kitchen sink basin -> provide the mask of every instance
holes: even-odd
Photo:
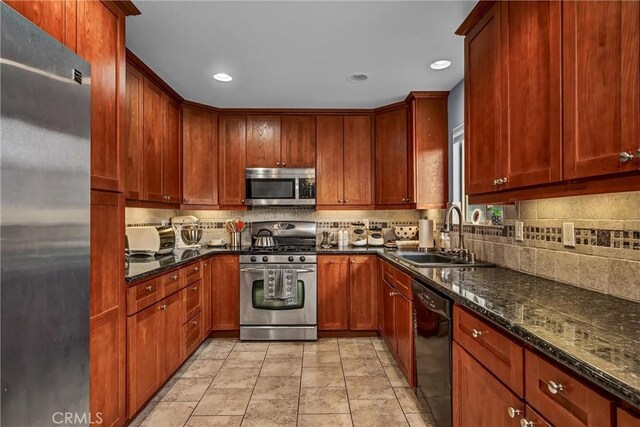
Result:
[[[398,252],[395,255],[402,260],[419,267],[436,267],[434,268],[443,267],[494,267],[495,265],[490,263],[475,261],[477,262],[468,262],[453,255],[434,254],[428,253],[407,253]]]

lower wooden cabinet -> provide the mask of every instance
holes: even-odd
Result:
[[[376,259],[375,255],[360,255],[356,256],[342,255],[334,256],[318,256],[318,329],[322,331],[332,330],[375,331],[377,327],[377,314]]]
[[[617,411],[617,420],[616,427],[640,427],[640,414],[634,414],[624,409],[618,408]]]
[[[212,331],[238,331],[240,319],[239,306],[239,290],[240,274],[239,259],[237,255],[222,255],[211,258],[211,289]]]
[[[163,340],[159,344],[161,348],[162,362],[162,375],[163,379],[168,377],[184,362],[185,352],[183,345],[182,327],[183,323],[183,314],[182,299],[180,293],[175,293],[164,299],[159,307],[162,307],[161,314],[162,332],[159,337]]]
[[[203,338],[206,338],[210,334],[212,326],[212,289],[211,285],[212,271],[212,259],[208,259],[202,262],[203,271],[202,284],[202,294],[203,292],[202,308]]]

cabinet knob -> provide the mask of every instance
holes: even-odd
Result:
[[[241,203],[245,203],[245,199],[241,199]]]
[[[167,307],[167,305],[165,304],[161,305],[158,308],[158,310],[165,310]]]
[[[493,186],[494,186],[498,185],[498,181],[499,180],[495,179],[493,181]]]
[[[494,181],[494,185],[501,185],[505,183],[506,182],[506,178],[499,178],[495,180]]]
[[[638,148],[636,152],[636,156],[640,161],[640,148]]]
[[[197,291],[198,287],[197,289],[197,286],[193,286],[195,287],[191,288],[192,291]]]
[[[475,338],[477,338],[483,335],[483,332],[478,330],[474,328],[472,331],[472,336]]]
[[[171,279],[174,281],[178,280],[178,275],[175,275],[171,276]]]
[[[625,152],[621,152],[619,155],[619,160],[621,163],[625,163],[633,159],[634,158],[633,154]]]
[[[154,290],[153,286],[147,286],[145,289],[150,292],[152,292]]]
[[[512,407],[508,407],[507,410],[508,414],[510,418],[514,418],[518,415],[521,414],[522,411],[518,409]]]
[[[336,202],[340,204],[341,202],[342,204],[342,199],[341,201],[340,199]]]
[[[188,198],[184,198],[183,201],[184,203],[188,203],[189,201],[189,199]]]
[[[282,162],[282,166],[285,167],[286,165],[286,163],[284,162]]]
[[[507,177],[503,177],[505,178],[502,178],[502,182],[503,184],[507,183],[508,180]]]
[[[193,325],[197,325],[199,323],[197,321],[193,321],[192,323]]]
[[[351,261],[352,264],[355,264],[356,262],[353,258]]]
[[[534,427],[534,422],[532,421],[530,421],[524,418],[523,417],[520,421],[520,423],[521,427]]]
[[[345,199],[345,200],[342,201],[346,204],[347,202],[348,204],[348,200]]]
[[[556,394],[565,390],[563,385],[559,383],[555,383],[554,381],[549,381],[547,384],[548,389],[551,394]]]
[[[280,167],[280,162],[278,162],[276,163],[277,167]]]
[[[194,272],[198,272],[199,271],[199,267],[194,267],[193,270]]]
[[[329,262],[330,264],[334,264],[336,262],[334,260],[330,260]]]

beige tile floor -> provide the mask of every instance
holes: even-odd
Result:
[[[418,402],[381,338],[333,338],[304,343],[296,342],[242,342],[226,339],[207,340],[144,409],[131,425],[156,427],[257,426],[433,426],[432,417]]]

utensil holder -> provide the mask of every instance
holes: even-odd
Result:
[[[241,246],[241,232],[230,232],[229,235],[229,246],[232,248],[240,248]]]

